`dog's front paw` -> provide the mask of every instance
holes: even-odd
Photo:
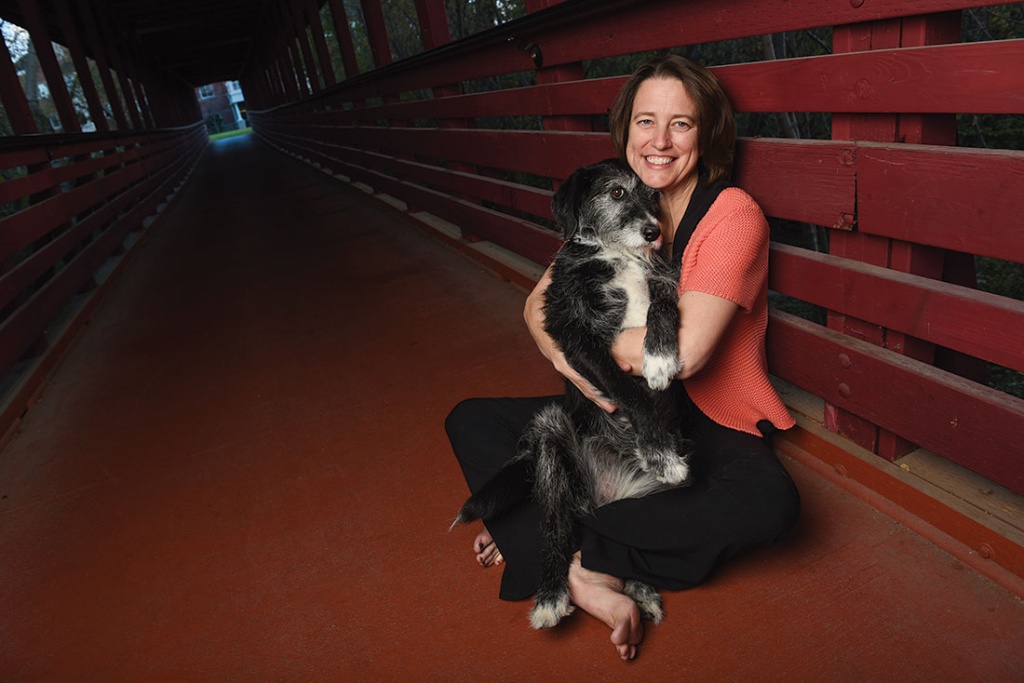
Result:
[[[671,450],[638,448],[636,455],[642,469],[651,474],[660,482],[670,485],[677,485],[683,483],[689,475],[689,466],[686,460]]]
[[[663,483],[671,485],[678,485],[686,481],[689,475],[689,468],[688,463],[674,454],[667,458],[659,471],[654,472],[656,479]]]
[[[574,611],[574,607],[570,601],[568,591],[557,596],[546,598],[538,597],[530,613],[530,624],[533,629],[546,629],[556,626],[562,619]]]
[[[666,389],[680,372],[682,366],[677,356],[671,355],[645,354],[643,365],[643,374],[650,389],[658,391]]]

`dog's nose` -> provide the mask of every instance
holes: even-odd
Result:
[[[661,233],[660,229],[657,224],[645,226],[642,230],[642,234],[645,240],[649,242],[654,242],[660,237]]]

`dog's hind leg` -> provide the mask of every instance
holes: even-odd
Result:
[[[521,450],[519,455],[509,462],[464,503],[451,527],[480,519],[487,522],[528,498],[531,491],[531,482],[533,478],[533,453]]]
[[[664,616],[661,597],[657,590],[649,584],[635,580],[626,580],[622,591],[636,602],[644,618],[649,620],[655,624],[659,624]]]
[[[561,406],[553,406],[539,415],[524,437],[526,441],[533,443],[533,449],[536,454],[534,494],[541,511],[544,535],[542,553],[542,577],[530,615],[531,627],[539,629],[553,627],[574,610],[570,600],[568,575],[573,553],[573,532],[577,518],[591,508],[591,474],[581,463],[580,443],[572,420]]]

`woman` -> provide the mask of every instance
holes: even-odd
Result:
[[[791,478],[770,450],[769,433],[795,424],[768,380],[764,348],[767,319],[768,225],[758,205],[744,191],[729,186],[735,138],[732,110],[715,77],[703,67],[678,56],[657,57],[640,67],[625,83],[611,111],[610,128],[616,150],[646,184],[661,191],[661,216],[666,254],[681,262],[679,352],[683,367],[673,387],[691,419],[696,452],[693,460],[696,484],[640,499],[622,500],[599,508],[582,520],[580,549],[569,572],[572,602],[612,628],[611,639],[622,659],[632,659],[643,634],[638,607],[621,591],[624,579],[638,579],[664,589],[687,589],[705,580],[718,563],[744,549],[774,542],[794,524],[799,512],[799,497]],[[460,403],[450,414],[445,427],[470,488],[475,491],[515,454],[518,437],[535,412],[558,397],[515,399],[473,399]],[[491,522],[473,543],[482,566],[506,563],[500,596],[510,600],[528,598],[539,584],[539,515],[530,502]],[[528,298],[523,316],[542,354],[566,377],[606,411],[617,409],[573,369],[543,327],[543,301],[551,276],[546,272]],[[640,374],[644,328],[623,331],[612,351],[625,371]]]

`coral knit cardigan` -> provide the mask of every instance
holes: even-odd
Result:
[[[776,428],[787,429],[796,424],[768,379],[765,340],[768,316],[767,289],[769,228],[761,209],[749,195],[738,188],[730,187],[723,190],[697,225],[683,253],[679,292],[696,291],[724,298],[737,304],[740,308],[719,344],[710,363],[698,374],[684,381],[687,392],[698,408],[716,422],[732,429],[759,435],[757,422],[768,419]]]

